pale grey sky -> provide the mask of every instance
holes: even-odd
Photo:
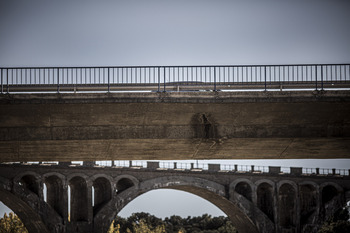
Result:
[[[0,66],[84,66],[107,65],[188,65],[263,64],[306,63],[350,63],[350,0],[263,0],[211,0],[154,0],[142,1],[133,0],[103,1],[77,0],[73,1],[17,0],[5,0],[0,2]]]
[[[1,0],[0,5],[0,67],[27,66],[95,66],[152,65],[220,65],[256,64],[345,63],[350,63],[350,1],[346,0],[215,0],[147,0],[112,0],[108,1],[74,0],[49,1],[45,0]],[[135,211],[142,211],[140,204],[134,204]],[[213,213],[210,207],[203,212]],[[174,192],[164,196],[173,198]],[[182,202],[176,201],[177,206]],[[345,164],[349,165],[348,159]],[[0,205],[0,210],[4,208]]]

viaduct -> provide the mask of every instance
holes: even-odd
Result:
[[[8,206],[22,219],[29,232],[106,232],[114,218],[121,209],[139,195],[152,190],[164,188],[182,190],[199,196],[209,201],[225,212],[240,233],[305,232],[316,232],[324,220],[333,214],[335,210],[344,206],[346,202],[350,200],[350,178],[349,173],[342,175],[336,173],[328,175],[312,174],[302,174],[302,168],[290,168],[290,173],[282,173],[279,167],[269,167],[268,172],[253,170],[249,172],[243,172],[236,170],[222,171],[219,164],[209,164],[207,170],[191,169],[172,169],[159,168],[159,162],[148,162],[147,167],[108,167],[94,166],[88,163],[82,166],[66,163],[55,164],[27,164],[9,163],[0,165],[0,199]],[[70,200],[70,211],[68,211],[68,204]]]
[[[213,168],[199,173],[173,170],[167,171],[156,169],[127,169],[62,166],[72,161],[123,160],[250,159],[319,159],[350,158],[350,91],[324,88],[339,84],[349,87],[350,65],[345,65],[202,67],[120,67],[86,68],[0,68],[1,87],[0,102],[0,175],[0,199],[18,214],[31,232],[105,232],[112,219],[124,206],[138,195],[156,188],[173,188],[194,193],[212,202],[225,212],[241,232],[314,232],[324,219],[349,200],[349,176],[305,176],[294,170],[288,175],[281,175],[278,171],[264,174],[230,172],[225,173]],[[243,84],[240,80],[263,87],[262,91],[236,91],[226,92],[217,90]],[[144,92],[130,92],[134,86],[122,80],[149,82],[137,84],[156,86],[156,91]],[[28,161],[59,161],[61,166],[11,164],[7,162],[23,162]],[[179,92],[178,84],[182,85],[185,79],[196,86],[204,84],[204,88]],[[292,84],[315,87],[312,91],[282,90],[282,86]],[[68,186],[71,190],[71,218],[68,222]],[[281,91],[267,91],[267,85],[277,86]],[[47,188],[47,201],[44,200],[43,191],[44,183]],[[205,81],[215,88],[208,92]],[[128,93],[120,89],[120,85],[129,89]],[[92,190],[94,190],[94,203],[92,207]],[[175,87],[175,91],[169,91],[169,86]],[[81,93],[82,89],[95,91]],[[28,92],[19,94],[24,89]],[[95,81],[89,84],[86,80]]]

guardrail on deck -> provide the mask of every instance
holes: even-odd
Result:
[[[322,90],[325,88],[335,88],[350,87],[350,64],[299,64],[295,65],[245,65],[211,66],[136,66],[86,67],[0,67],[1,93],[26,92],[59,92],[94,91],[110,92],[113,91],[121,91],[144,90],[162,92],[160,91],[203,90],[250,89],[254,88],[261,90],[287,88],[311,88],[317,90]]]
[[[249,165],[227,164],[216,164],[198,163],[194,163],[159,161],[138,161],[118,160],[114,161],[109,160],[107,161],[91,161],[53,162],[5,162],[1,164],[21,164],[30,165],[34,164],[47,165],[78,166],[87,166],[92,167],[96,166],[101,167],[127,168],[140,169],[167,170],[172,170],[193,171],[198,172],[202,171],[223,172],[251,173],[258,174],[270,173],[271,174],[281,174],[304,175],[325,175],[346,176],[350,176],[350,169],[321,168],[286,167],[274,166],[261,166]]]

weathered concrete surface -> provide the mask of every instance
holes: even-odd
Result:
[[[124,159],[245,159],[310,158],[350,158],[350,91],[309,92],[297,92],[231,92],[144,93],[68,94],[42,94],[0,95],[0,161],[54,161]]]

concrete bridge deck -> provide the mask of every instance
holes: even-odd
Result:
[[[350,91],[282,91],[270,92],[208,92],[126,93],[40,94],[0,94],[0,161],[64,161],[79,160],[84,161],[107,160],[220,159],[271,159],[304,158],[350,158]]]

